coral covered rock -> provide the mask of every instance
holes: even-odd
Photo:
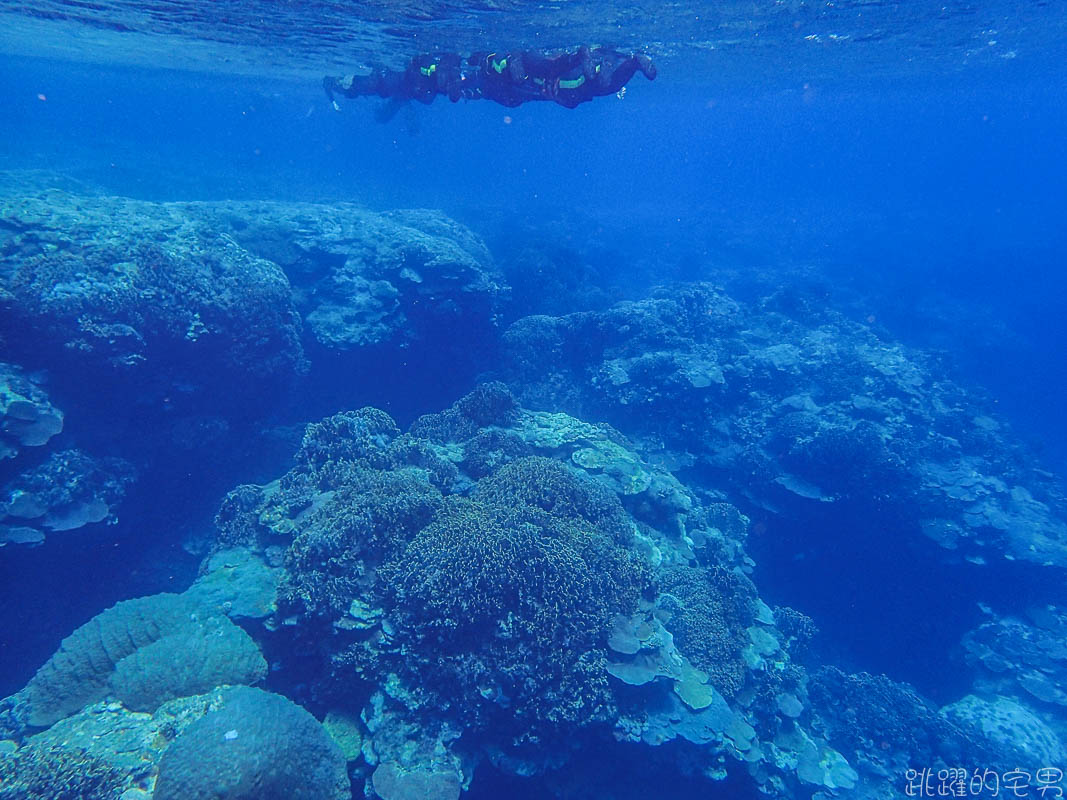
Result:
[[[97,755],[77,747],[54,744],[48,746],[26,746],[10,754],[0,755],[0,800],[26,800],[30,798],[48,798],[52,800],[118,800],[126,781],[124,772]]]
[[[461,785],[455,775],[449,772],[437,772],[429,770],[416,770],[405,772],[392,763],[384,763],[375,770],[372,780],[374,790],[382,800],[458,800],[461,792]]]
[[[473,699],[482,687],[490,687],[510,716],[528,728],[539,719],[580,721],[601,718],[611,709],[609,696],[594,691],[597,681],[575,680],[574,687],[581,695],[564,699],[558,690],[587,669],[581,657],[594,657],[613,614],[632,610],[644,584],[640,568],[623,549],[577,517],[555,516],[517,503],[514,507],[457,499],[447,503],[437,515],[380,574],[385,583],[386,606],[400,624],[401,641],[409,640],[419,661],[414,664],[424,687],[442,684]]]
[[[934,358],[879,338],[873,331],[830,310],[800,311],[774,297],[741,305],[708,284],[694,284],[654,290],[646,300],[621,303],[606,311],[519,319],[504,334],[504,364],[498,373],[526,405],[560,409],[609,422],[668,458],[696,465],[711,487],[724,487],[776,512],[820,502],[824,514],[861,514],[902,531],[924,534],[945,549],[946,560],[981,562],[1004,559],[1067,566],[1067,501],[1054,480],[992,415],[982,396],[953,382]]]
[[[0,460],[16,456],[21,448],[42,446],[63,429],[63,413],[53,406],[46,393],[37,382],[26,376],[17,365],[0,362]]]
[[[151,711],[169,699],[200,693],[221,684],[255,683],[266,675],[266,663],[251,638],[227,618],[180,595],[162,594],[118,603],[90,620],[64,640],[60,648],[16,696],[26,722],[32,727],[46,727],[96,701],[112,696],[136,710]]]
[[[350,204],[327,205],[266,203],[231,203],[223,205],[185,205],[207,216],[245,249],[280,266],[293,283],[302,287],[298,307],[318,345],[344,351],[376,344],[412,341],[449,326],[456,330],[487,330],[503,292],[502,281],[484,244],[471,231],[433,210],[410,210],[377,214]]]
[[[459,348],[491,331],[505,287],[484,244],[472,232],[435,211],[416,210],[377,214],[350,204],[323,205],[256,202],[202,203],[154,203],[115,197],[85,197],[52,190],[38,195],[6,197],[0,203],[0,331],[16,354],[46,355],[103,384],[147,373],[162,402],[177,384],[190,394],[212,393],[217,408],[223,386],[229,399],[258,403],[307,369],[303,333],[305,323],[315,345],[337,351],[441,339]]]
[[[142,202],[118,198],[83,198],[56,191],[29,197],[5,199],[0,207],[4,233],[0,273],[0,283],[9,293],[5,306],[3,331],[16,353],[33,346],[35,353],[52,352],[58,362],[76,356],[78,373],[97,371],[100,375],[150,369],[155,380],[213,385],[220,377],[245,379],[248,390],[287,377],[303,368],[299,318],[291,302],[289,282],[280,267],[249,253],[193,207]]]
[[[188,726],[162,756],[154,796],[155,800],[349,800],[350,790],[344,755],[319,722],[304,709],[283,697],[249,687],[237,687],[225,691],[222,705]]]
[[[644,460],[616,430],[562,414],[525,411],[500,384],[482,386],[444,412],[423,416],[403,435],[388,416],[371,408],[339,414],[309,426],[291,471],[264,487],[240,487],[227,498],[219,515],[220,554],[240,545],[263,554],[285,550],[277,613],[269,621],[279,652],[276,677],[336,713],[361,716],[362,759],[373,768],[367,786],[381,798],[455,797],[480,759],[487,757],[503,770],[529,775],[570,760],[570,741],[625,741],[656,745],[678,740],[703,749],[710,764],[730,757],[759,766],[761,783],[817,781],[823,787],[846,787],[855,774],[843,756],[818,735],[797,734],[774,749],[767,744],[781,732],[800,730],[807,705],[802,670],[789,661],[803,624],[781,632],[747,577],[746,518],[721,499],[707,503],[668,473]]]
[[[41,464],[13,478],[5,486],[7,502],[0,503],[0,546],[8,542],[37,543],[44,540],[46,533],[75,530],[90,524],[114,519],[114,512],[136,475],[131,463],[119,458],[95,458],[78,450],[64,450],[53,453]]]

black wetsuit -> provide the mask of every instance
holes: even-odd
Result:
[[[402,100],[416,100],[429,104],[440,94],[447,94],[449,84],[458,79],[461,67],[460,56],[448,54],[440,56],[418,56],[412,59],[403,72],[381,69],[376,70],[367,75],[352,75],[341,78],[327,76],[322,83],[331,102],[335,104],[334,93],[351,98],[363,96],[376,96],[384,98]]]
[[[589,69],[582,70],[574,69],[559,78],[553,98],[556,102],[569,108],[573,108],[596,97],[616,94],[625,86],[638,70],[642,71],[649,80],[654,80],[657,71],[647,56],[625,55],[602,48],[597,48],[590,53],[593,64],[592,76]]]
[[[392,109],[409,100],[430,104],[440,93],[456,103],[459,99],[487,99],[507,107],[515,107],[531,101],[553,101],[571,108],[596,96],[615,94],[640,68],[651,80],[656,74],[647,56],[627,56],[602,48],[591,51],[583,46],[575,52],[549,56],[531,51],[521,51],[507,54],[477,53],[465,61],[454,54],[415,57],[402,72],[378,70],[366,76],[326,77],[323,84],[329,98],[336,108],[335,93],[349,97],[376,96],[393,100]]]

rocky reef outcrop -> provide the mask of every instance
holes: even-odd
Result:
[[[136,476],[136,471],[127,460],[115,457],[95,458],[79,450],[58,450],[53,452],[40,464],[14,476],[3,485],[5,501],[0,502],[0,546],[10,543],[25,544],[40,544],[48,534],[75,530],[85,526],[114,520],[116,510]]]
[[[745,547],[749,520],[722,497],[687,485],[643,457],[618,430],[561,413],[525,410],[502,383],[489,383],[403,432],[386,413],[372,408],[343,412],[308,426],[288,472],[266,486],[239,486],[221,503],[215,548],[187,592],[122,602],[73,633],[25,689],[0,704],[0,726],[19,743],[0,757],[0,774],[14,770],[22,781],[90,781],[84,792],[155,791],[157,797],[345,797],[349,780],[382,800],[421,797],[458,798],[484,764],[513,775],[563,775],[582,766],[582,752],[651,747],[678,767],[697,759],[704,782],[741,774],[761,790],[788,797],[893,797],[899,771],[918,761],[941,767],[959,761],[1006,765],[1019,750],[1003,736],[1004,702],[965,698],[941,711],[905,684],[807,661],[815,625],[801,613],[762,601]],[[1026,651],[980,629],[971,648],[983,665],[1001,663],[988,653]],[[271,687],[290,699],[249,688],[217,688],[259,682],[266,672],[261,649],[272,664]],[[1035,719],[1026,730],[1037,740],[1048,729]],[[1049,651],[1039,668],[1047,671],[1060,655]]]
[[[139,474],[178,471],[197,476],[205,471],[177,464],[183,454],[196,462],[201,442],[211,438],[225,457],[246,458],[259,446],[260,420],[309,394],[327,393],[364,359],[380,359],[430,348],[460,360],[466,349],[490,337],[506,289],[483,242],[472,232],[436,211],[415,210],[374,213],[351,204],[318,205],[261,202],[163,203],[54,191],[20,194],[9,188],[0,198],[0,341],[6,362],[0,365],[0,461],[30,451],[45,451],[49,458],[15,459],[0,474],[7,496],[0,499],[0,543],[40,543],[47,533],[115,519],[114,509]]]
[[[5,322],[3,332],[13,353],[20,354],[32,347],[51,364],[71,365],[80,374],[94,374],[106,381],[108,376],[139,372],[162,384],[216,385],[219,375],[233,380],[233,387],[286,378],[303,367],[299,317],[292,304],[288,279],[279,267],[244,250],[208,220],[177,207],[118,198],[88,198],[51,191],[43,195],[3,200],[0,206],[0,282]]]
[[[63,427],[63,413],[53,405],[40,381],[26,375],[19,366],[0,362],[0,460],[17,457],[25,448],[45,445],[52,437],[60,433]]]
[[[0,200],[0,306],[5,311],[0,331],[14,354],[34,353],[36,361],[67,365],[106,381],[109,376],[147,375],[166,392],[179,385],[190,393],[226,391],[244,399],[289,383],[307,369],[305,333],[325,349],[350,350],[373,345],[409,343],[446,327],[490,327],[504,290],[487,249],[474,234],[435,211],[370,212],[355,206],[270,203],[154,203],[114,197],[88,197],[53,191]]]
[[[361,722],[361,757],[350,766],[379,798],[458,797],[483,762],[520,776],[564,772],[581,761],[581,752],[623,746],[697,748],[705,780],[743,772],[765,790],[798,797],[847,792],[873,797],[891,789],[890,771],[920,758],[936,764],[1003,756],[974,720],[943,721],[936,705],[889,679],[826,668],[809,673],[806,657],[815,626],[803,614],[765,604],[751,578],[753,563],[746,553],[747,518],[720,497],[686,485],[642,457],[617,430],[560,413],[528,411],[501,384],[485,384],[443,412],[422,417],[404,434],[386,414],[373,409],[342,413],[309,426],[292,469],[275,483],[237,488],[224,502],[217,520],[220,548],[244,548],[255,557],[284,564],[276,610],[267,622],[280,644],[279,676],[300,675],[301,700]]]
[[[512,275],[524,272],[519,310],[600,309],[518,319],[503,333],[497,326],[509,289],[480,238],[436,211],[371,212],[353,205],[256,202],[168,203],[8,190],[0,206],[0,543],[33,544],[74,529],[116,521],[146,473],[164,487],[213,485],[218,511],[192,520],[200,574],[185,592],[124,600],[89,620],[91,609],[25,687],[0,703],[0,798],[349,797],[456,800],[483,774],[534,778],[550,797],[587,795],[591,762],[663,766],[700,788],[734,787],[803,800],[906,797],[908,770],[982,766],[997,771],[1062,764],[1067,743],[1067,615],[1055,596],[1067,559],[1067,499],[980,392],[963,386],[936,356],[905,347],[794,288],[737,299],[703,282],[655,289],[644,299],[608,306],[612,292],[596,292],[547,248],[515,258]],[[828,549],[858,542],[857,553],[930,560],[957,631],[935,657],[960,669],[935,699],[818,639],[819,621],[784,605],[798,575],[838,591],[846,577],[789,545],[824,533]],[[364,378],[401,365],[437,392],[413,405],[438,408],[437,374],[492,377],[445,409],[406,423],[390,402],[418,392],[403,382],[375,408],[351,400]],[[906,606],[918,572],[864,573],[899,615],[926,623],[930,605]],[[267,435],[294,449],[261,464],[253,454]],[[890,621],[868,615],[856,639],[884,638]],[[256,482],[235,487],[229,457],[255,466]],[[797,573],[760,569],[761,553],[773,554]]]
[[[924,535],[943,549],[945,561],[998,562],[1013,560],[1067,567],[1067,502],[1055,477],[1041,468],[979,394],[951,380],[948,368],[931,356],[880,338],[867,326],[782,293],[754,303],[740,303],[708,284],[693,284],[655,290],[647,300],[622,303],[606,311],[524,318],[504,332],[505,367],[498,373],[527,405],[564,410],[607,421],[638,439],[648,450],[761,507],[777,512],[812,504],[838,505],[862,516],[892,520],[899,531]]]

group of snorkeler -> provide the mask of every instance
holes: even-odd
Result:
[[[323,84],[330,102],[337,108],[336,94],[346,97],[377,96],[399,105],[412,99],[429,105],[441,94],[451,101],[486,99],[507,107],[516,107],[530,101],[551,101],[571,109],[598,96],[618,94],[638,70],[649,80],[655,79],[656,67],[646,54],[623,54],[608,48],[583,46],[576,51],[550,55],[528,50],[499,53],[480,52],[465,58],[457,54],[427,55],[414,57],[403,71],[376,69],[369,74],[325,78]]]

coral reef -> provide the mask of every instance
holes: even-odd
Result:
[[[347,350],[375,344],[416,340],[448,327],[474,330],[488,328],[504,289],[487,248],[472,232],[433,210],[410,210],[376,214],[351,205],[314,206],[306,204],[242,203],[209,210],[212,220],[249,251],[280,266],[293,283],[304,288],[297,306],[317,343],[330,349]]]
[[[378,797],[457,796],[482,758],[517,774],[536,774],[568,762],[574,736],[605,743],[616,739],[658,745],[678,739],[703,747],[721,777],[732,758],[767,785],[849,786],[855,773],[826,739],[804,727],[803,672],[786,649],[810,636],[800,617],[783,633],[747,576],[752,564],[744,552],[747,519],[722,499],[706,503],[665,471],[646,462],[617,431],[560,414],[526,411],[500,383],[481,386],[444,412],[420,417],[405,434],[383,412],[371,409],[342,413],[308,426],[290,472],[264,487],[238,487],[218,514],[219,553],[240,551],[284,566],[275,613],[268,619],[279,682],[293,681],[301,698],[336,715],[362,716],[360,771]]]
[[[382,800],[458,800],[461,792],[461,784],[454,774],[447,772],[437,772],[429,770],[402,771],[394,763],[383,763],[375,769],[372,779],[373,789]]]
[[[1011,698],[998,696],[991,699],[985,699],[972,694],[946,706],[942,711],[945,718],[955,724],[981,734],[986,739],[988,748],[997,753],[995,759],[981,762],[995,764],[1005,771],[1021,764],[1060,764],[1067,755],[1063,742],[1054,729],[1033,710]]]
[[[539,776],[562,797],[580,796],[566,781],[584,771],[586,753],[624,753],[713,781],[741,781],[769,796],[810,800],[899,798],[908,767],[1055,765],[1067,758],[1067,612],[1007,597],[962,639],[970,685],[935,702],[896,679],[824,665],[813,618],[761,600],[754,555],[789,547],[767,535],[768,519],[814,538],[822,525],[875,552],[935,554],[939,575],[992,577],[959,603],[1009,589],[1012,576],[1053,577],[1067,564],[1067,499],[982,397],[950,379],[946,366],[790,289],[742,302],[705,283],[655,289],[645,299],[606,306],[623,281],[585,292],[580,276],[598,271],[586,253],[566,253],[573,275],[541,250],[515,254],[502,273],[477,235],[434,210],[375,213],[354,206],[264,202],[156,203],[52,191],[0,199],[0,332],[6,361],[0,364],[0,542],[39,543],[49,534],[114,520],[138,473],[212,477],[216,498],[235,483],[229,469],[211,469],[249,434],[294,447],[244,474],[217,509],[214,538],[200,525],[188,547],[203,562],[186,592],[124,600],[76,629],[22,690],[0,702],[0,797],[141,798],[348,798],[352,789],[380,800],[457,800],[485,764],[508,776]],[[484,382],[444,410],[397,425],[436,404],[397,396],[311,422],[363,394],[363,366],[457,373],[462,386],[497,343],[504,353]],[[519,282],[519,310],[562,314],[521,318],[497,337],[507,271]],[[891,604],[903,605],[907,580],[887,571]],[[300,413],[279,421],[266,414],[288,399]],[[809,581],[823,578],[810,560],[801,567]],[[791,601],[786,575],[773,594]]]
[[[300,466],[317,480],[322,480],[321,475],[337,468],[338,464],[353,464],[372,458],[401,433],[395,423],[388,415],[377,409],[366,408],[352,412],[343,412],[308,426],[295,459]]]
[[[262,387],[264,380],[279,380],[303,368],[299,317],[290,299],[290,284],[278,265],[254,256],[191,207],[147,203],[119,198],[86,198],[55,191],[35,196],[4,199],[0,205],[3,232],[0,262],[0,283],[6,291],[3,331],[14,353],[33,347],[36,353],[50,353],[57,364],[75,361],[72,372],[108,374],[151,370],[154,381],[213,386],[220,375],[235,379],[231,389]]]
[[[505,385],[498,382],[483,383],[447,410],[433,414],[424,415],[412,424],[410,431],[413,436],[428,439],[442,444],[466,441],[478,434],[482,427],[509,427],[514,421],[518,407],[515,399]]]
[[[0,333],[12,358],[20,363],[45,366],[96,403],[139,410],[145,432],[159,438],[163,425],[188,426],[190,422],[158,419],[160,411],[208,412],[219,425],[283,403],[309,368],[308,352],[328,366],[332,359],[362,352],[378,358],[386,349],[428,344],[455,357],[492,334],[506,289],[484,244],[469,230],[433,210],[374,213],[350,204],[222,203],[161,203],[49,191],[0,199]],[[46,413],[34,422],[43,431],[55,419]]]
[[[206,694],[172,700],[165,703],[153,714],[131,712],[116,702],[102,702],[90,705],[45,730],[28,737],[11,751],[0,746],[0,798],[64,798],[68,800],[146,800],[150,797],[161,757],[170,745],[187,727],[207,713],[223,706],[228,690],[217,690]]]
[[[9,542],[36,544],[44,540],[46,533],[75,530],[86,525],[114,519],[114,509],[121,501],[129,486],[135,479],[135,470],[128,461],[118,458],[94,458],[78,450],[54,451],[41,465],[26,471],[9,481],[4,488],[7,501],[0,504],[0,546]]]
[[[7,755],[0,755],[0,800],[24,800],[28,798],[48,798],[52,800],[118,800],[126,780],[122,770],[79,748],[59,745],[46,746],[27,746]]]
[[[975,672],[975,689],[987,696],[1013,696],[1026,702],[1054,711],[1067,707],[1067,613],[1057,606],[1031,607],[1021,616],[996,616],[965,635],[962,643],[967,663]]]
[[[283,697],[247,687],[221,687],[206,693],[170,700],[152,714],[132,712],[116,702],[96,703],[28,738],[12,751],[0,750],[0,796],[6,800],[38,797],[62,800],[127,800],[151,798],[212,799],[328,798],[348,800],[350,792],[343,754],[321,725],[310,714]]]
[[[14,698],[21,717],[30,728],[47,727],[97,701],[113,696],[134,710],[153,711],[166,700],[200,693],[221,684],[254,683],[266,676],[266,663],[253,640],[227,618],[181,595],[162,594],[122,602],[96,616],[65,639],[60,648]]]
[[[283,697],[250,687],[237,687],[224,691],[221,705],[189,725],[165,751],[159,765],[159,775],[153,797],[157,800],[349,800],[350,788],[343,754],[319,723],[305,710]]]
[[[387,558],[403,548],[408,532],[422,528],[430,521],[442,502],[441,494],[428,482],[414,473],[368,472],[358,482],[341,488],[316,512],[307,529],[295,537],[287,552],[288,579],[283,590],[284,603],[312,616],[334,616],[346,613],[365,587],[370,573]]]
[[[960,742],[965,735],[939,714],[939,710],[908,686],[894,682],[885,676],[875,676],[865,673],[847,674],[835,667],[825,666],[812,676],[808,690],[822,726],[828,732],[830,739],[846,753],[891,754],[894,758],[906,753],[910,763],[932,764],[938,758],[951,761],[960,755]]]
[[[955,384],[933,358],[879,338],[870,329],[828,309],[797,309],[777,297],[742,305],[708,284],[692,284],[654,290],[647,300],[621,303],[606,311],[530,317],[515,322],[503,335],[505,365],[498,374],[527,406],[555,408],[606,421],[642,441],[645,450],[693,467],[708,483],[776,511],[818,502],[887,521],[898,530],[925,534],[944,549],[946,561],[966,559],[975,563],[1010,560],[1067,566],[1067,504],[1054,478],[1042,470],[976,393]]]
[[[684,566],[676,566],[664,572],[660,579],[661,603],[671,614],[669,624],[675,635],[675,642],[697,668],[708,673],[711,685],[728,698],[733,697],[744,685],[745,664],[741,652],[748,643],[747,629],[755,620],[754,606],[757,598],[755,588],[746,577],[720,568],[708,570]]]
[[[45,444],[63,429],[63,414],[50,401],[47,394],[38,382],[25,375],[23,370],[16,365],[0,362],[0,460],[16,457],[21,449],[27,447],[38,447]]]
[[[578,723],[610,715],[610,701],[602,681],[587,680],[584,673],[596,665],[595,648],[605,634],[611,615],[634,606],[643,584],[640,568],[608,538],[575,516],[545,514],[513,500],[515,506],[458,499],[448,502],[397,557],[382,568],[386,611],[397,625],[397,643],[418,660],[416,669],[421,687],[436,687],[433,692],[468,697],[468,705],[481,693],[499,708],[506,707],[506,719],[526,731],[536,729],[538,721]]]
[[[217,516],[218,541],[188,592],[123,602],[76,631],[24,690],[0,704],[2,729],[23,742],[8,758],[30,765],[70,756],[106,797],[143,786],[159,765],[155,797],[346,796],[347,769],[372,797],[459,797],[484,759],[507,773],[533,775],[577,763],[572,745],[696,748],[704,775],[719,781],[740,770],[765,791],[796,797],[847,792],[860,798],[893,797],[887,781],[914,763],[1006,765],[1030,752],[1057,758],[1062,752],[1060,723],[1030,703],[1057,708],[1058,674],[1060,615],[1054,608],[1031,612],[1029,619],[994,618],[964,640],[977,676],[975,692],[940,710],[905,684],[825,666],[810,676],[802,663],[814,633],[813,621],[789,608],[770,609],[758,596],[745,546],[749,521],[718,494],[697,493],[642,456],[619,431],[559,413],[527,411],[498,383],[481,386],[445,411],[419,418],[406,433],[377,408],[341,413],[307,426],[288,473],[263,486],[239,486],[225,499]],[[251,689],[215,689],[222,684],[258,682],[267,671],[258,647],[227,615],[244,620],[273,660],[272,684],[326,716],[326,729],[288,700]],[[122,735],[141,766],[105,756]],[[296,762],[322,765],[312,776]],[[866,463],[886,463],[876,452]]]
[[[499,306],[508,293],[485,245],[470,230],[433,210],[374,213],[350,204],[321,205],[256,202],[163,203],[52,190],[33,193],[33,181],[20,192],[7,189],[0,198],[0,334],[5,360],[0,366],[0,460],[41,445],[63,428],[64,416],[49,399],[59,397],[86,458],[105,464],[98,452],[128,460],[140,475],[182,471],[177,461],[201,459],[203,441],[217,442],[212,460],[254,461],[269,445],[270,431],[258,424],[270,412],[300,401],[299,387],[326,394],[338,390],[335,366],[374,361],[411,348],[433,350],[456,363],[494,333]],[[114,516],[106,493],[87,496],[96,477],[87,475],[84,494],[68,507],[48,506],[39,516],[51,513],[65,529]],[[51,525],[25,524],[12,510],[37,511],[41,504],[4,500],[0,508],[0,543],[40,543]],[[48,369],[50,383],[46,394],[40,377],[29,369]],[[193,469],[194,480],[211,481],[211,471]],[[112,489],[127,479],[116,474]]]

